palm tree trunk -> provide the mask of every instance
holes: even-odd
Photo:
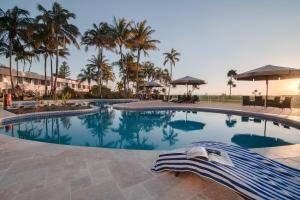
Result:
[[[29,69],[28,72],[32,71],[31,70],[32,64],[32,57],[30,57],[29,65]]]
[[[170,64],[170,78],[172,82],[172,64]],[[168,101],[170,98],[170,88],[171,86],[169,82],[168,93]]]
[[[128,74],[127,70],[128,69],[124,70],[123,59],[122,47],[120,44],[119,48],[120,52],[119,50],[120,53],[121,61],[120,65],[121,63],[121,70],[122,68],[125,72],[125,76],[123,81],[124,87],[124,96],[127,97],[127,72]]]
[[[51,87],[50,92],[51,90],[51,95],[53,95],[53,65],[52,58],[50,55],[50,65],[51,69],[50,67],[51,77]]]
[[[14,86],[12,74],[12,39],[10,39],[9,42],[9,60],[10,74],[11,87],[11,91],[13,95],[14,93]]]
[[[16,85],[18,85],[19,81],[19,63],[17,59],[16,64],[17,70],[17,74]]]
[[[230,99],[231,97],[231,92],[232,88],[231,84],[229,85],[230,89]]]
[[[45,91],[44,95],[47,96],[47,54],[44,54],[44,72],[45,86]]]
[[[102,98],[102,66],[101,61],[103,57],[103,49],[101,48],[99,48],[98,58],[99,64],[98,62],[99,67],[98,65],[99,69],[97,70],[99,70],[98,75],[99,75],[98,79],[98,83],[99,87],[100,98]]]
[[[136,95],[138,93],[139,83],[138,84],[139,80],[139,68],[140,54],[140,49],[138,49],[137,58],[137,65],[136,80]]]
[[[58,36],[56,33],[56,40],[57,44],[56,49],[56,63],[55,78],[53,88],[53,95],[56,95],[56,91],[57,79],[58,72],[59,56],[59,47],[58,40]]]

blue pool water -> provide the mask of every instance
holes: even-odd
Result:
[[[216,141],[234,144],[248,148],[254,148],[286,145],[300,143],[300,130],[280,123],[251,117],[204,112],[172,111],[147,111],[139,112],[114,110],[109,106],[101,109],[101,112],[92,114],[76,116],[41,119],[4,125],[0,127],[0,133],[11,136],[29,140],[70,145],[129,149],[158,150],[173,149],[185,146],[198,141]]]

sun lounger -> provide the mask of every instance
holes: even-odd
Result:
[[[196,173],[196,174],[210,179],[231,189],[247,199],[299,199],[300,195],[300,170],[294,169],[267,158],[251,151],[237,146],[213,142],[200,142],[198,143],[194,143],[193,146],[202,146],[206,148],[211,148],[221,150],[227,152],[234,166],[228,166],[214,163],[198,158],[187,159],[186,152],[187,148],[161,154],[157,160],[152,170],[156,172],[167,171],[183,172],[184,171]]]

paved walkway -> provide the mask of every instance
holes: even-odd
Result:
[[[207,179],[188,173],[182,173],[179,177],[175,177],[172,173],[154,173],[149,170],[160,151],[143,151],[80,147],[43,143],[18,139],[0,135],[0,200],[13,199],[31,199],[35,200],[46,199],[51,199],[55,200],[64,199],[70,200],[89,199],[125,199],[129,200],[156,199],[186,199],[190,200],[209,199],[242,199],[237,194],[226,188]],[[300,145],[291,145],[282,147],[258,149],[254,150],[269,157],[277,160],[290,166],[300,169]],[[177,106],[172,104],[155,101],[147,102],[130,103],[126,104],[127,108],[141,108],[146,105],[150,107],[159,105],[164,106]],[[224,105],[199,103],[201,104],[185,105],[186,106],[206,107],[211,106],[214,108],[221,106],[232,109],[242,109],[229,104]],[[299,116],[295,110],[290,113],[279,114],[290,116]],[[258,108],[245,108],[248,109],[260,109]],[[266,112],[257,110],[256,112]]]

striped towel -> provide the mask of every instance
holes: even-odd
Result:
[[[233,190],[248,199],[300,199],[300,170],[294,169],[243,148],[237,146],[214,142],[196,142],[192,146],[200,146],[222,150],[227,152],[234,165],[235,166],[227,166],[214,163],[199,158],[187,159],[186,156],[186,149],[164,153],[159,156],[152,170],[156,172],[167,171],[177,171],[175,172],[187,171],[195,173],[213,180]]]

